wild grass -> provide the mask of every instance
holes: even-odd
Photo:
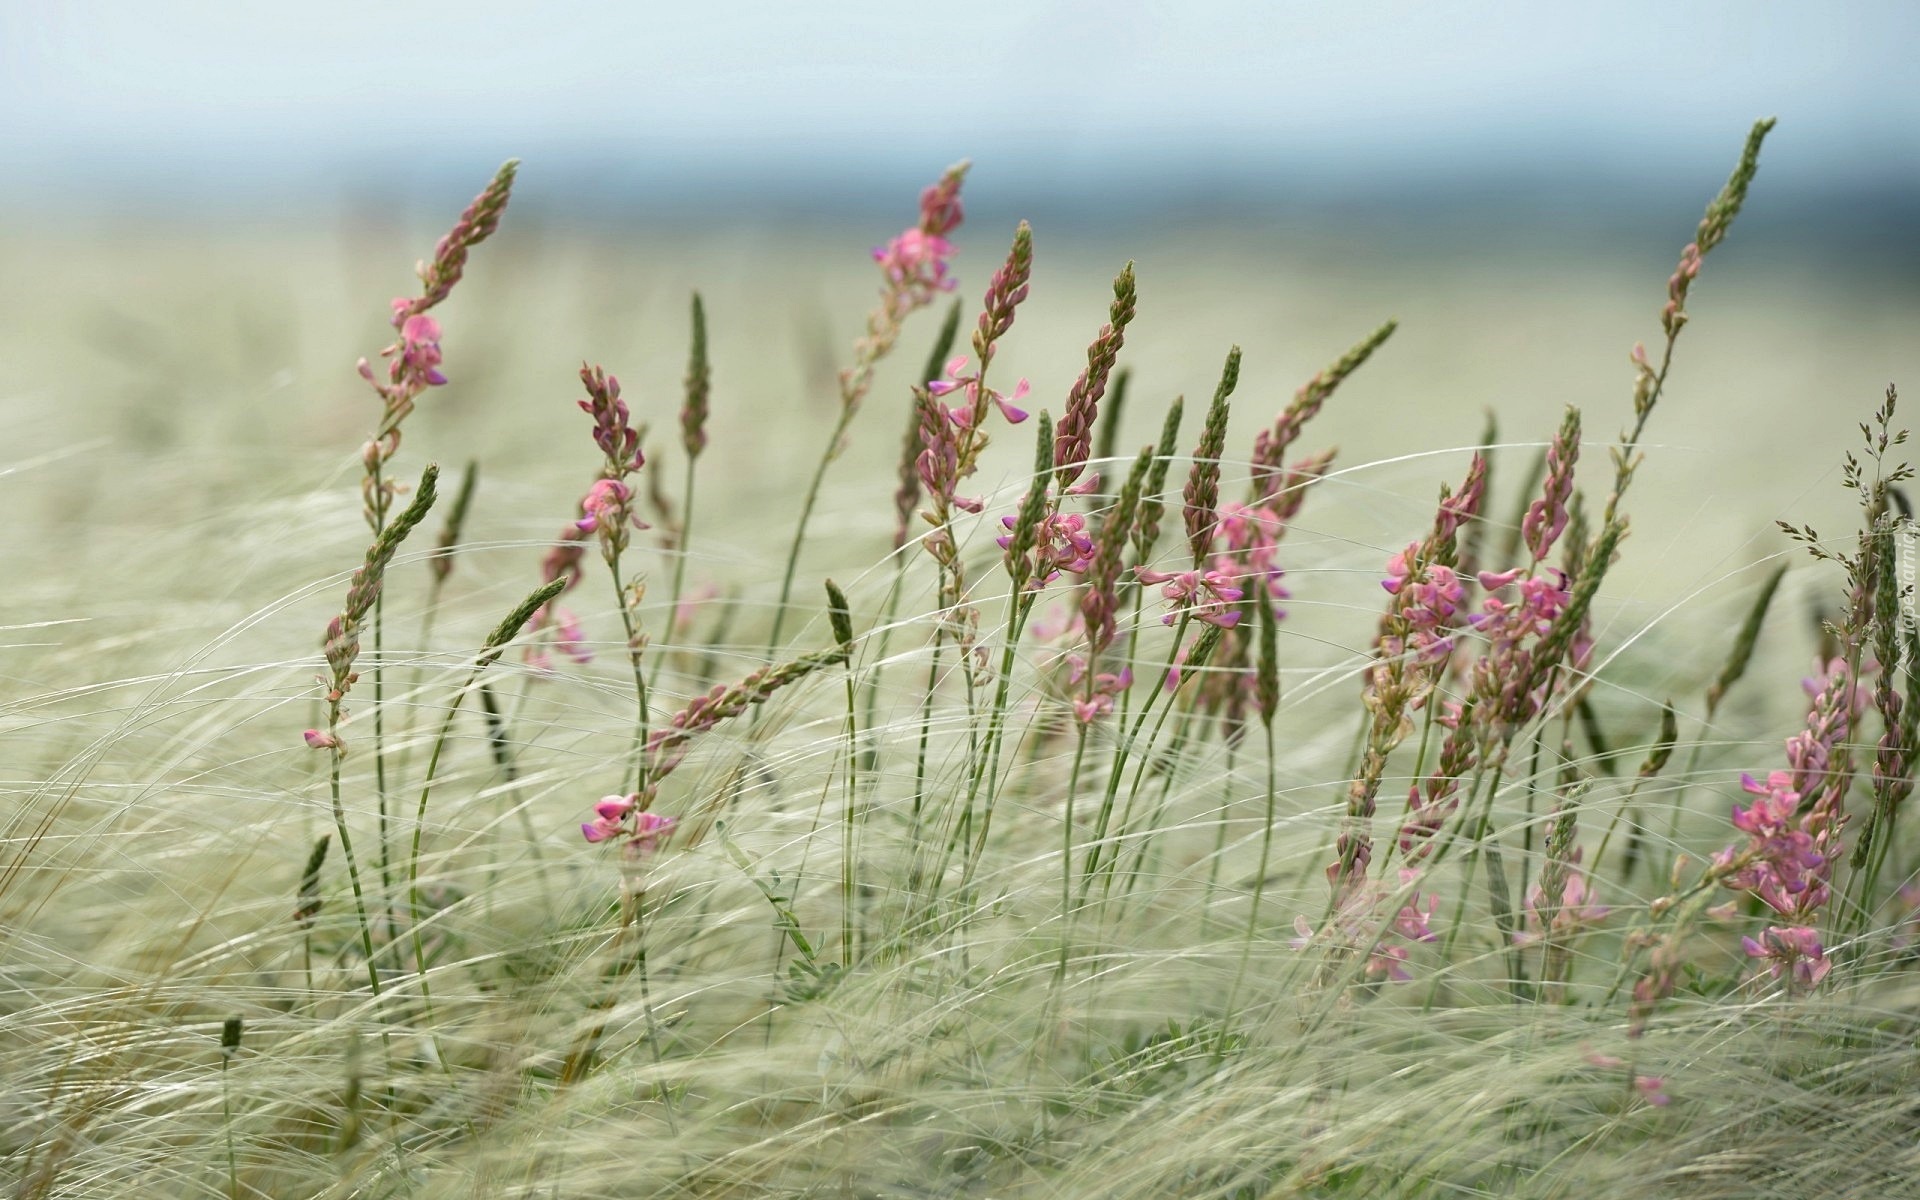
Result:
[[[1711,322],[1722,240],[1753,187],[1763,122],[1647,317],[1652,350],[1626,362],[1614,410],[1542,408],[1537,429],[1433,428],[1427,453],[1350,463],[1315,432],[1399,347],[1385,312],[1323,351],[1289,401],[1245,380],[1262,346],[1212,346],[1213,376],[1149,382],[1126,344],[1155,322],[1151,277],[1127,267],[1083,319],[1073,386],[1022,393],[1014,357],[1046,285],[1045,229],[972,238],[965,262],[1012,237],[998,273],[948,294],[964,168],[930,187],[910,230],[876,251],[879,295],[836,380],[837,408],[791,422],[778,472],[726,446],[728,407],[769,405],[731,390],[718,311],[697,299],[644,390],[585,366],[578,403],[542,400],[568,457],[527,484],[482,463],[455,488],[428,467],[463,386],[460,326],[487,318],[440,301],[513,251],[505,171],[422,265],[420,295],[397,300],[361,449],[292,490],[208,468],[179,480],[216,496],[91,592],[23,575],[3,722],[10,796],[0,852],[0,1148],[18,1196],[1672,1196],[1903,1195],[1920,1171],[1913,1041],[1920,1028],[1920,898],[1904,793],[1914,768],[1910,571],[1898,410],[1890,390],[1844,470],[1860,532],[1835,539],[1797,528],[1815,559],[1756,542],[1673,603],[1610,594],[1661,541],[1635,480],[1685,391],[1690,305]],[[1828,626],[1816,634],[1786,616],[1786,596],[1813,597]],[[515,512],[514,536],[476,535],[489,508]],[[774,502],[755,489],[771,473],[811,484]],[[1732,806],[1785,804],[1759,834]],[[223,630],[183,651],[169,628],[204,628]],[[1819,642],[1813,688],[1790,666]]]

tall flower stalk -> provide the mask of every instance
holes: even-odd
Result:
[[[986,745],[970,778],[966,807],[970,812],[984,783],[986,799],[979,830],[967,852],[965,874],[969,879],[985,845],[998,788],[1001,749],[1015,652],[1034,602],[1062,573],[1085,574],[1096,553],[1084,515],[1062,511],[1068,496],[1086,496],[1098,486],[1099,472],[1088,472],[1093,430],[1108,382],[1124,343],[1124,332],[1136,312],[1137,291],[1131,262],[1114,280],[1108,320],[1087,349],[1087,364],[1070,391],[1057,428],[1042,413],[1032,480],[1019,513],[1002,519],[1009,533],[997,540],[1004,552],[1011,587],[1006,631]],[[1102,531],[1109,540],[1125,540],[1125,524]],[[1106,704],[1110,707],[1112,690],[1125,686],[1109,674]]]
[[[323,651],[330,672],[320,680],[326,688],[327,720],[326,730],[307,729],[303,736],[308,745],[329,754],[329,782],[332,810],[354,897],[370,988],[378,996],[380,988],[362,879],[342,799],[341,764],[348,749],[340,730],[347,714],[343,701],[360,677],[355,669],[360,652],[362,632],[374,612],[384,584],[385,573],[401,543],[426,516],[437,497],[438,466],[429,463],[409,504],[375,536],[362,564],[353,574],[342,610],[326,626]]]
[[[387,474],[387,465],[400,451],[402,423],[428,388],[444,385],[441,324],[427,313],[445,299],[463,276],[471,250],[497,230],[517,173],[518,160],[509,160],[501,166],[490,183],[466,208],[450,231],[438,241],[432,259],[421,261],[415,268],[423,289],[418,296],[393,298],[389,320],[398,337],[379,353],[387,361],[384,377],[363,357],[356,370],[382,401],[381,420],[361,452],[364,471],[362,490],[365,520],[377,538],[385,529],[400,486]],[[384,609],[377,601],[372,616],[373,660],[371,666],[373,700],[375,788],[379,813],[379,864],[384,884],[390,888],[387,772],[384,731]]]
[[[636,697],[636,724],[630,777],[634,791],[645,791],[647,784],[645,748],[649,737],[649,691],[643,664],[646,641],[636,624],[636,611],[646,591],[643,580],[627,581],[622,569],[622,556],[629,545],[631,530],[646,527],[634,512],[635,491],[627,481],[646,463],[638,433],[632,426],[628,407],[621,398],[618,379],[600,368],[583,364],[579,375],[588,397],[577,404],[594,419],[593,438],[604,454],[603,471],[580,504],[583,515],[575,527],[596,536],[609,571],[624,630]]]
[[[1241,614],[1234,604],[1243,595],[1222,572],[1203,570],[1219,520],[1218,501],[1220,467],[1232,395],[1239,382],[1241,347],[1232,346],[1225,360],[1184,485],[1182,515],[1194,569],[1178,573],[1161,573],[1137,565],[1134,576],[1142,584],[1164,583],[1163,595],[1171,607],[1162,620],[1175,629],[1158,687],[1128,723],[1124,717],[1114,746],[1106,785],[1082,873],[1081,897],[1084,902],[1096,870],[1105,862],[1109,870],[1117,858],[1106,844],[1126,766],[1154,712],[1153,696],[1169,697],[1161,716],[1170,711],[1172,696],[1182,682],[1182,664],[1194,668],[1213,654],[1225,632],[1237,623]],[[1085,604],[1095,604],[1099,623],[1106,628],[1119,597],[1110,591],[1095,599],[1091,588],[1083,607],[1090,638],[1096,636],[1095,617],[1087,614]],[[1196,621],[1207,626],[1189,645],[1184,639],[1189,626]],[[1139,522],[1147,520],[1147,498],[1142,492]],[[1090,656],[1088,670],[1098,686],[1096,658]],[[1135,545],[1147,544],[1134,539],[1138,525],[1126,535]],[[1124,692],[1116,674],[1113,692]],[[1094,689],[1090,688],[1087,701],[1093,703]]]
[[[678,545],[672,584],[670,613],[678,620],[693,529],[695,485],[697,462],[708,443],[707,424],[711,394],[712,376],[708,352],[706,313],[700,293],[694,292],[691,302],[691,335],[688,366],[684,381],[684,400],[680,415],[681,444],[686,457]]]
[[[924,699],[921,754],[924,761],[943,644],[951,633],[965,663],[974,650],[976,615],[967,604],[967,578],[952,526],[958,512],[981,513],[983,500],[960,494],[959,489],[975,472],[989,439],[984,429],[994,409],[1011,425],[1025,421],[1028,414],[1016,405],[1029,392],[1028,380],[1020,379],[1010,395],[989,387],[987,377],[1001,338],[1012,328],[1018,307],[1028,297],[1033,255],[1032,230],[1024,220],[1018,226],[1007,257],[990,281],[971,340],[974,367],[963,354],[945,363],[944,377],[916,390],[921,448],[914,463],[925,505],[918,514],[930,528],[919,541],[937,566],[939,608]],[[951,817],[942,863],[973,836],[971,803],[963,803]],[[1043,503],[1047,472],[1038,468],[1029,501]],[[1012,555],[1008,563],[1025,562],[1024,555]]]
[[[848,430],[871,386],[875,369],[896,344],[907,317],[956,285],[948,266],[955,249],[947,237],[964,221],[961,187],[970,164],[963,161],[949,168],[940,180],[921,192],[919,221],[872,254],[882,274],[880,302],[868,315],[865,332],[855,343],[852,363],[839,373],[839,414],[802,502],[783,573],[781,590],[768,640],[769,658],[779,644],[798,560],[826,471],[843,451]]]
[[[1432,529],[1422,541],[1410,544],[1388,562],[1388,577],[1381,583],[1392,599],[1376,640],[1374,660],[1364,675],[1362,698],[1369,717],[1361,768],[1346,790],[1346,822],[1337,844],[1337,860],[1330,872],[1336,891],[1365,875],[1372,856],[1369,826],[1389,755],[1412,731],[1412,713],[1425,705],[1450,658],[1462,620],[1466,591],[1456,568],[1459,529],[1476,516],[1483,501],[1487,467],[1486,459],[1476,452],[1458,492],[1443,486]]]

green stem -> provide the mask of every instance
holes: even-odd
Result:
[[[1075,754],[1067,788],[1062,821],[1061,910],[1062,933],[1054,983],[1056,993],[1064,984],[1070,958],[1076,910],[1073,897],[1074,812],[1076,795],[1090,727],[1088,723],[1080,722],[1077,736]]]
[[[980,818],[979,831],[971,840],[965,854],[961,888],[965,896],[985,849],[999,789],[999,772],[1007,705],[1016,647],[1033,602],[1033,595],[1011,597],[1006,635],[985,746],[974,762],[974,769],[970,774],[965,810],[970,816],[984,780],[986,795]]]
[[[627,590],[620,571],[619,553],[615,552],[607,558],[618,607],[627,639],[627,646],[636,695],[636,731],[631,763],[627,777],[632,780],[631,792],[644,792],[647,786],[645,755],[649,732],[649,691],[643,667],[644,649],[639,642],[638,633],[627,598]]]
[[[847,706],[846,732],[847,738],[845,796],[842,839],[842,966],[851,971],[857,957],[854,916],[857,897],[857,856],[858,756],[857,689],[850,667],[845,674]]]
[[[1225,766],[1221,776],[1223,794],[1216,823],[1216,840],[1209,861],[1208,877],[1201,912],[1201,937],[1203,942],[1209,939],[1214,894],[1218,887],[1221,863],[1225,853],[1233,788],[1237,744],[1230,740],[1227,745]]]
[[[840,444],[856,411],[856,407],[844,405],[804,496],[800,512],[785,563],[781,588],[766,649],[766,656],[771,662],[779,645],[799,556],[824,477],[830,464],[838,457]]]
[[[1089,852],[1085,875],[1089,880],[1099,863],[1104,840],[1111,818],[1123,769],[1143,727],[1154,708],[1154,697],[1164,692],[1177,662],[1185,632],[1191,621],[1191,609],[1183,609],[1175,629],[1175,635],[1157,686],[1144,702],[1131,727],[1117,742],[1100,810],[1096,820],[1095,833]]]
[[[459,709],[468,693],[475,687],[482,669],[476,665],[454,697],[430,751],[417,805],[409,855],[407,878],[411,936],[416,970],[429,1028],[434,1026],[424,950],[424,940],[421,933],[422,909],[418,880],[425,819],[432,787],[436,780],[438,765]]]
[[[868,743],[860,758],[860,769],[863,774],[872,778],[877,770],[880,748],[878,740],[872,736],[878,725],[880,674],[877,665],[886,662],[905,578],[906,555],[902,554],[897,558],[894,578],[890,588],[884,617],[879,627],[879,638],[871,660],[877,668],[870,672],[865,689],[865,710],[863,728],[870,732]]]
[[[1224,1055],[1225,1043],[1235,1019],[1237,998],[1244,984],[1253,943],[1258,933],[1260,911],[1271,858],[1271,849],[1276,813],[1277,785],[1275,744],[1272,724],[1269,720],[1265,725],[1266,773],[1265,818],[1259,872],[1255,880],[1246,935],[1233,983],[1230,988],[1224,1012],[1216,1058]]]
[[[682,512],[679,544],[671,592],[673,619],[677,619],[678,607],[683,594],[686,565],[690,547],[695,494],[695,462],[690,460],[687,468],[682,497]]]
[[[330,752],[330,787],[333,815],[355,902],[361,940],[372,995],[377,997],[381,994],[371,935],[371,929],[356,855],[352,845],[341,794],[340,754],[337,747]],[[329,735],[337,737],[337,718],[329,724]]]

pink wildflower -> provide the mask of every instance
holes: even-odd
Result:
[[[1190,611],[1194,619],[1228,629],[1237,625],[1242,615],[1234,605],[1244,596],[1243,590],[1232,585],[1232,578],[1217,570],[1194,570],[1176,573],[1165,573],[1136,567],[1136,576],[1143,585],[1166,584],[1161,593],[1174,609],[1163,617],[1163,624],[1173,625],[1181,611]]]
[[[1829,973],[1832,964],[1825,954],[1817,930],[1804,926],[1779,927],[1769,926],[1758,941],[1749,937],[1742,937],[1742,945],[1748,957],[1769,960],[1771,975],[1777,979],[1787,975],[1798,988],[1808,988],[1818,983]]]
[[[1545,891],[1538,881],[1528,889],[1525,905],[1526,929],[1513,934],[1514,945],[1524,947],[1536,944],[1544,937],[1540,913],[1543,908],[1551,909],[1551,931],[1556,938],[1565,939],[1601,922],[1610,914],[1610,907],[1594,903],[1591,885],[1585,872],[1569,868],[1558,905],[1547,905]],[[1583,848],[1576,848],[1568,862],[1576,865],[1580,862]]]
[[[1535,563],[1544,560],[1568,523],[1569,513],[1567,505],[1573,491],[1573,470],[1579,454],[1580,419],[1578,410],[1569,406],[1562,424],[1549,446],[1542,495],[1531,503],[1522,521],[1522,530],[1525,542]]]
[[[949,275],[949,259],[954,252],[952,244],[946,239],[917,228],[908,228],[883,247],[875,247],[872,253],[892,288],[893,295],[888,298],[896,307],[899,315],[930,302],[937,292],[953,290],[957,281]]]
[[[946,378],[927,383],[927,392],[935,397],[944,396],[956,391],[963,391],[965,406],[957,410],[949,410],[949,419],[962,428],[976,427],[984,413],[984,404],[980,396],[979,372],[967,373],[968,355],[958,355],[948,361],[944,369]],[[990,388],[986,389],[986,396],[1010,424],[1018,424],[1027,419],[1028,413],[1012,402],[1025,399],[1030,390],[1030,382],[1022,377],[1010,396]]]
[[[555,605],[554,617],[556,632],[553,643],[554,647],[577,664],[584,664],[591,661],[593,656],[586,642],[583,628],[576,614],[566,608]]]
[[[939,181],[924,188],[919,198],[920,212],[919,230],[930,237],[943,237],[958,227],[964,219],[964,208],[961,196],[961,185],[968,165],[963,162],[948,170]]]
[[[622,477],[645,466],[644,454],[639,445],[639,433],[632,428],[629,408],[622,399],[618,379],[600,368],[583,363],[579,374],[589,398],[577,402],[579,407],[594,418],[594,440],[606,456],[608,472],[615,477]]]
[[[1342,890],[1337,897],[1335,913],[1326,927],[1316,933],[1304,916],[1296,917],[1294,927],[1298,936],[1290,942],[1294,949],[1304,949],[1317,942],[1348,953],[1365,949],[1368,955],[1365,973],[1370,977],[1383,977],[1397,983],[1412,979],[1406,965],[1410,957],[1406,944],[1436,941],[1431,924],[1438,900],[1430,894],[1422,908],[1420,893],[1414,891],[1389,920],[1383,921],[1379,911],[1394,892],[1382,881],[1362,881]],[[1418,871],[1404,867],[1397,873],[1402,888],[1418,880]]]
[[[1099,473],[1084,474],[1092,447],[1091,432],[1113,367],[1124,343],[1124,329],[1134,316],[1137,296],[1133,270],[1130,262],[1115,280],[1109,322],[1101,328],[1087,351],[1087,366],[1070,390],[1056,434],[1053,456],[1056,482],[1064,495],[1089,495],[1098,485]]]
[[[946,369],[949,379],[929,382],[920,404],[920,441],[922,448],[915,460],[915,468],[924,489],[938,509],[949,507],[972,513],[980,512],[983,504],[978,498],[960,496],[955,492],[961,481],[974,473],[978,459],[988,443],[982,428],[988,405],[979,398],[980,384],[978,373],[966,374],[967,356],[952,358]],[[1029,381],[1021,379],[1010,398],[987,388],[988,398],[1013,425],[1025,420],[1028,415],[1010,402],[1023,398],[1029,392]],[[955,409],[937,398],[964,389],[965,404]],[[937,518],[929,518],[936,526],[945,523]],[[943,547],[930,544],[929,549],[939,552]]]
[[[1468,623],[1487,638],[1487,647],[1472,669],[1473,688],[1483,702],[1477,713],[1489,741],[1497,730],[1517,728],[1539,713],[1545,704],[1552,678],[1543,679],[1529,691],[1525,685],[1536,676],[1534,655],[1539,643],[1572,601],[1571,583],[1564,571],[1550,567],[1522,579],[1520,571],[1481,572],[1477,578],[1487,594],[1478,613],[1469,616]],[[1519,600],[1510,602],[1497,594],[1517,582]],[[1576,647],[1570,656],[1576,666],[1585,658],[1586,647]]]
[[[632,855],[641,856],[655,852],[677,826],[677,819],[642,809],[643,795],[637,793],[624,796],[612,795],[605,797],[595,805],[596,819],[581,826],[583,837],[592,844],[619,837],[627,838],[627,850]]]
[[[645,527],[631,511],[630,504],[634,494],[632,488],[619,480],[602,478],[594,483],[580,505],[584,515],[575,525],[583,532],[598,532],[605,536],[631,522],[637,529]]]
[[[1134,680],[1130,667],[1123,667],[1117,672],[1101,672],[1094,675],[1090,686],[1082,697],[1071,702],[1077,720],[1084,725],[1112,712],[1116,698],[1125,693]],[[1087,660],[1079,655],[1069,657],[1070,671],[1068,681],[1070,685],[1079,684],[1087,677]]]
[[[1215,571],[1229,576],[1242,583],[1255,580],[1266,587],[1270,598],[1277,601],[1288,598],[1289,594],[1281,582],[1284,572],[1278,561],[1278,543],[1285,530],[1285,522],[1274,508],[1227,502],[1218,509],[1217,533],[1225,547],[1211,559]],[[1275,611],[1276,620],[1285,617],[1284,611]]]
[[[1714,858],[1723,887],[1752,892],[1790,924],[1785,928],[1769,928],[1760,943],[1746,938],[1749,955],[1774,959],[1776,977],[1789,969],[1797,981],[1808,986],[1822,979],[1829,969],[1812,926],[1815,914],[1831,900],[1831,870],[1840,853],[1839,835],[1847,817],[1841,804],[1851,780],[1844,743],[1869,700],[1866,689],[1855,682],[1844,659],[1834,658],[1805,686],[1813,695],[1805,728],[1786,741],[1787,769],[1770,772],[1765,782],[1743,774],[1742,789],[1758,799],[1749,807],[1734,806],[1730,822],[1749,839],[1744,846],[1728,846]]]
[[[1091,563],[1095,548],[1092,539],[1085,534],[1085,519],[1082,515],[1051,512],[1042,518],[1035,530],[1031,563],[1027,575],[1027,590],[1038,591],[1059,577],[1062,571],[1083,574]],[[1010,533],[995,540],[1004,551],[1010,547],[1013,538]],[[1011,531],[1018,524],[1015,516],[1002,517],[1003,526]]]
[[[588,842],[595,843],[614,837],[623,832],[626,819],[637,805],[637,797],[607,796],[595,805],[596,820],[582,825],[582,834]]]
[[[1383,633],[1379,643],[1384,659],[1410,658],[1415,665],[1432,666],[1445,662],[1452,654],[1460,609],[1466,603],[1466,588],[1454,568],[1436,563],[1426,567],[1417,581],[1410,579],[1411,564],[1417,560],[1419,545],[1414,543],[1388,561],[1389,576],[1382,581],[1382,588],[1399,601],[1396,614],[1405,631]]]
[[[1670,1103],[1670,1097],[1664,1092],[1664,1079],[1658,1076],[1634,1075],[1633,1086],[1647,1104],[1656,1107],[1663,1107]],[[1584,1057],[1589,1064],[1605,1070],[1618,1070],[1628,1065],[1625,1059],[1588,1050]]]

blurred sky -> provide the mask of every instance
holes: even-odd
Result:
[[[1199,198],[1389,198],[1472,207],[1483,193],[1619,203],[1671,179],[1691,210],[1704,163],[1717,180],[1754,117],[1782,118],[1768,155],[1769,186],[1778,202],[1844,200],[1911,215],[1920,168],[1920,5],[1908,0],[1849,3],[1268,3],[1143,0],[979,0],[939,7],[878,0],[527,3],[523,1],[265,3],[234,0],[0,1],[0,202],[17,211],[150,205],[201,212],[339,199],[345,187],[405,194],[455,178],[465,185],[511,154],[543,167],[523,177],[522,202],[581,208],[770,208],[769,195],[826,210],[877,180],[922,179],[960,156],[1032,198],[1070,195],[1079,209],[1194,202]]]

